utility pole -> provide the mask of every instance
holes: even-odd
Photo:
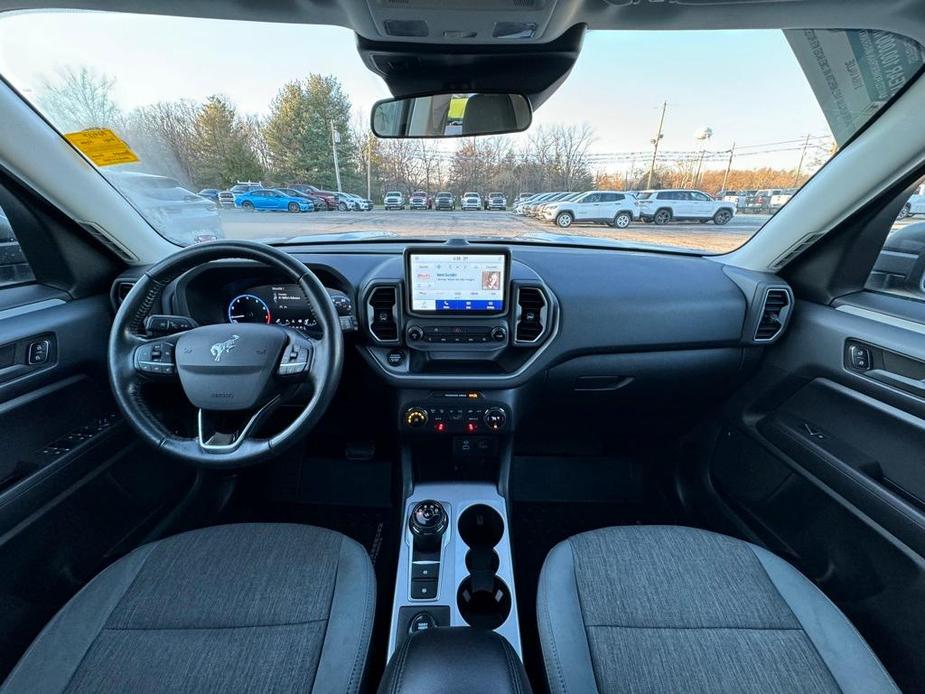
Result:
[[[372,142],[372,133],[368,133],[367,152],[367,199],[372,200],[371,191],[371,164]]]
[[[729,152],[729,157],[727,162],[727,166],[724,175],[722,185],[720,191],[725,192],[728,179],[730,173],[734,155],[735,149],[735,142],[733,142],[731,148]]]
[[[804,162],[806,154],[810,139],[810,135],[807,134],[803,145],[799,162],[796,171],[793,182],[793,187],[797,187],[801,172],[802,166]]]
[[[342,192],[341,178],[340,175],[337,148],[337,144],[339,139],[339,135],[336,130],[333,121],[330,121],[330,125],[332,146],[333,158],[338,192]]]
[[[712,136],[713,132],[711,128],[707,127],[698,132],[696,137],[701,143],[701,150],[696,172],[691,185],[701,186],[701,176],[702,166],[705,155],[705,150],[707,143]]]
[[[662,131],[667,108],[667,100],[663,102],[661,114],[657,131],[655,138],[651,141],[654,146],[653,154],[648,174],[646,188],[651,188],[652,177],[654,173],[660,141],[663,137]]]

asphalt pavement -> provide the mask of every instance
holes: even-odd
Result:
[[[749,239],[767,219],[768,215],[739,214],[725,226],[718,226],[712,223],[676,222],[660,226],[637,222],[622,230],[598,224],[574,224],[565,231],[553,224],[516,215],[509,211],[450,211],[416,210],[353,212],[290,213],[286,212],[248,212],[236,209],[223,208],[221,212],[223,227],[227,238],[276,239],[283,240],[297,237],[352,232],[385,232],[411,238],[483,236],[521,238],[540,232],[626,241],[631,244],[699,250],[713,253],[730,251]]]

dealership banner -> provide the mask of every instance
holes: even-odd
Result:
[[[812,88],[838,144],[842,144],[868,120],[882,106],[917,74],[925,61],[925,50],[916,42],[889,32],[870,30],[789,30],[784,33]]]

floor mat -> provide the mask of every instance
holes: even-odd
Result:
[[[599,528],[620,525],[672,523],[678,521],[665,505],[658,503],[612,503],[590,502],[573,503],[514,501],[511,513],[513,559],[524,663],[535,692],[539,693],[548,691],[542,653],[540,648],[535,611],[537,584],[543,563],[549,551],[559,542],[578,533]]]

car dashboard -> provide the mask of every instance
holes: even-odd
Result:
[[[286,248],[319,277],[336,308],[347,347],[346,371],[357,392],[375,382],[390,390],[399,404],[388,407],[401,431],[451,435],[479,434],[541,427],[550,418],[565,427],[607,424],[613,412],[628,422],[647,413],[664,413],[721,399],[752,371],[764,347],[782,335],[794,304],[791,289],[777,276],[729,267],[713,259],[691,256],[584,248],[454,241],[425,244],[386,242],[295,245]],[[254,262],[216,261],[187,272],[165,290],[159,312],[190,317],[199,324],[265,322],[316,334],[319,329],[312,307],[294,285]],[[445,267],[425,263],[413,270],[410,257],[417,252],[449,262],[461,257],[478,265],[450,272],[451,285],[440,284]],[[441,285],[458,291],[460,282],[470,282],[479,298],[473,303],[444,301]],[[112,296],[124,295],[138,268],[118,278]],[[683,424],[667,418],[666,426]]]

